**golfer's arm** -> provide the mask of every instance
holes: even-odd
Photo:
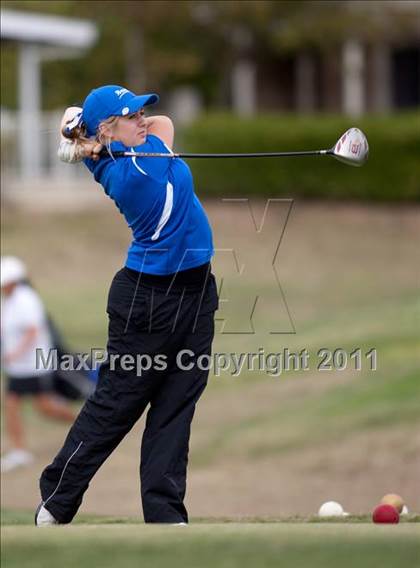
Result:
[[[151,117],[147,117],[146,120],[148,134],[152,134],[156,136],[162,140],[171,150],[173,146],[174,136],[174,126],[171,119],[166,116],[153,116]]]

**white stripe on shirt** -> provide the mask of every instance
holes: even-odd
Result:
[[[166,198],[164,208],[160,219],[154,234],[150,239],[154,241],[158,239],[162,230],[168,221],[170,217],[172,211],[173,205],[173,186],[168,180],[166,188]]]
[[[132,162],[137,169],[143,174],[147,176],[148,176],[147,172],[146,172],[138,165],[136,161],[136,157],[134,155],[132,158]],[[131,148],[132,153],[133,152],[135,151],[134,148]]]

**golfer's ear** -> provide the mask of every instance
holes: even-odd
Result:
[[[100,123],[98,129],[98,139],[101,140],[104,138],[111,138],[112,134],[112,126],[108,124],[104,123]]]

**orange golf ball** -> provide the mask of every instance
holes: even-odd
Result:
[[[396,509],[400,515],[401,513],[404,505],[404,501],[400,495],[396,494],[387,494],[381,499],[380,504],[386,504],[391,505]]]

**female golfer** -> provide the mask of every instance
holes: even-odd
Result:
[[[43,472],[40,481],[42,501],[37,510],[35,521],[37,525],[70,523],[81,504],[84,493],[97,470],[130,430],[149,404],[145,429],[142,437],[140,470],[142,503],[145,523],[188,523],[188,516],[184,503],[190,430],[196,404],[207,383],[208,371],[201,369],[196,360],[202,355],[210,355],[214,331],[214,313],[218,305],[215,279],[211,273],[210,260],[213,254],[212,234],[206,215],[195,193],[190,169],[184,161],[174,157],[114,158],[113,152],[124,150],[171,154],[174,132],[171,120],[164,116],[144,117],[144,107],[159,101],[155,94],[137,96],[123,87],[108,84],[92,91],[84,102],[81,115],[66,126],[77,133],[78,139],[62,144],[59,153],[63,159],[72,162],[81,158],[125,218],[134,235],[124,266],[114,277],[108,297],[109,334],[107,347],[108,361],[101,366],[96,390],[83,407],[56,458]],[[107,156],[98,157],[103,145],[107,148]]]

